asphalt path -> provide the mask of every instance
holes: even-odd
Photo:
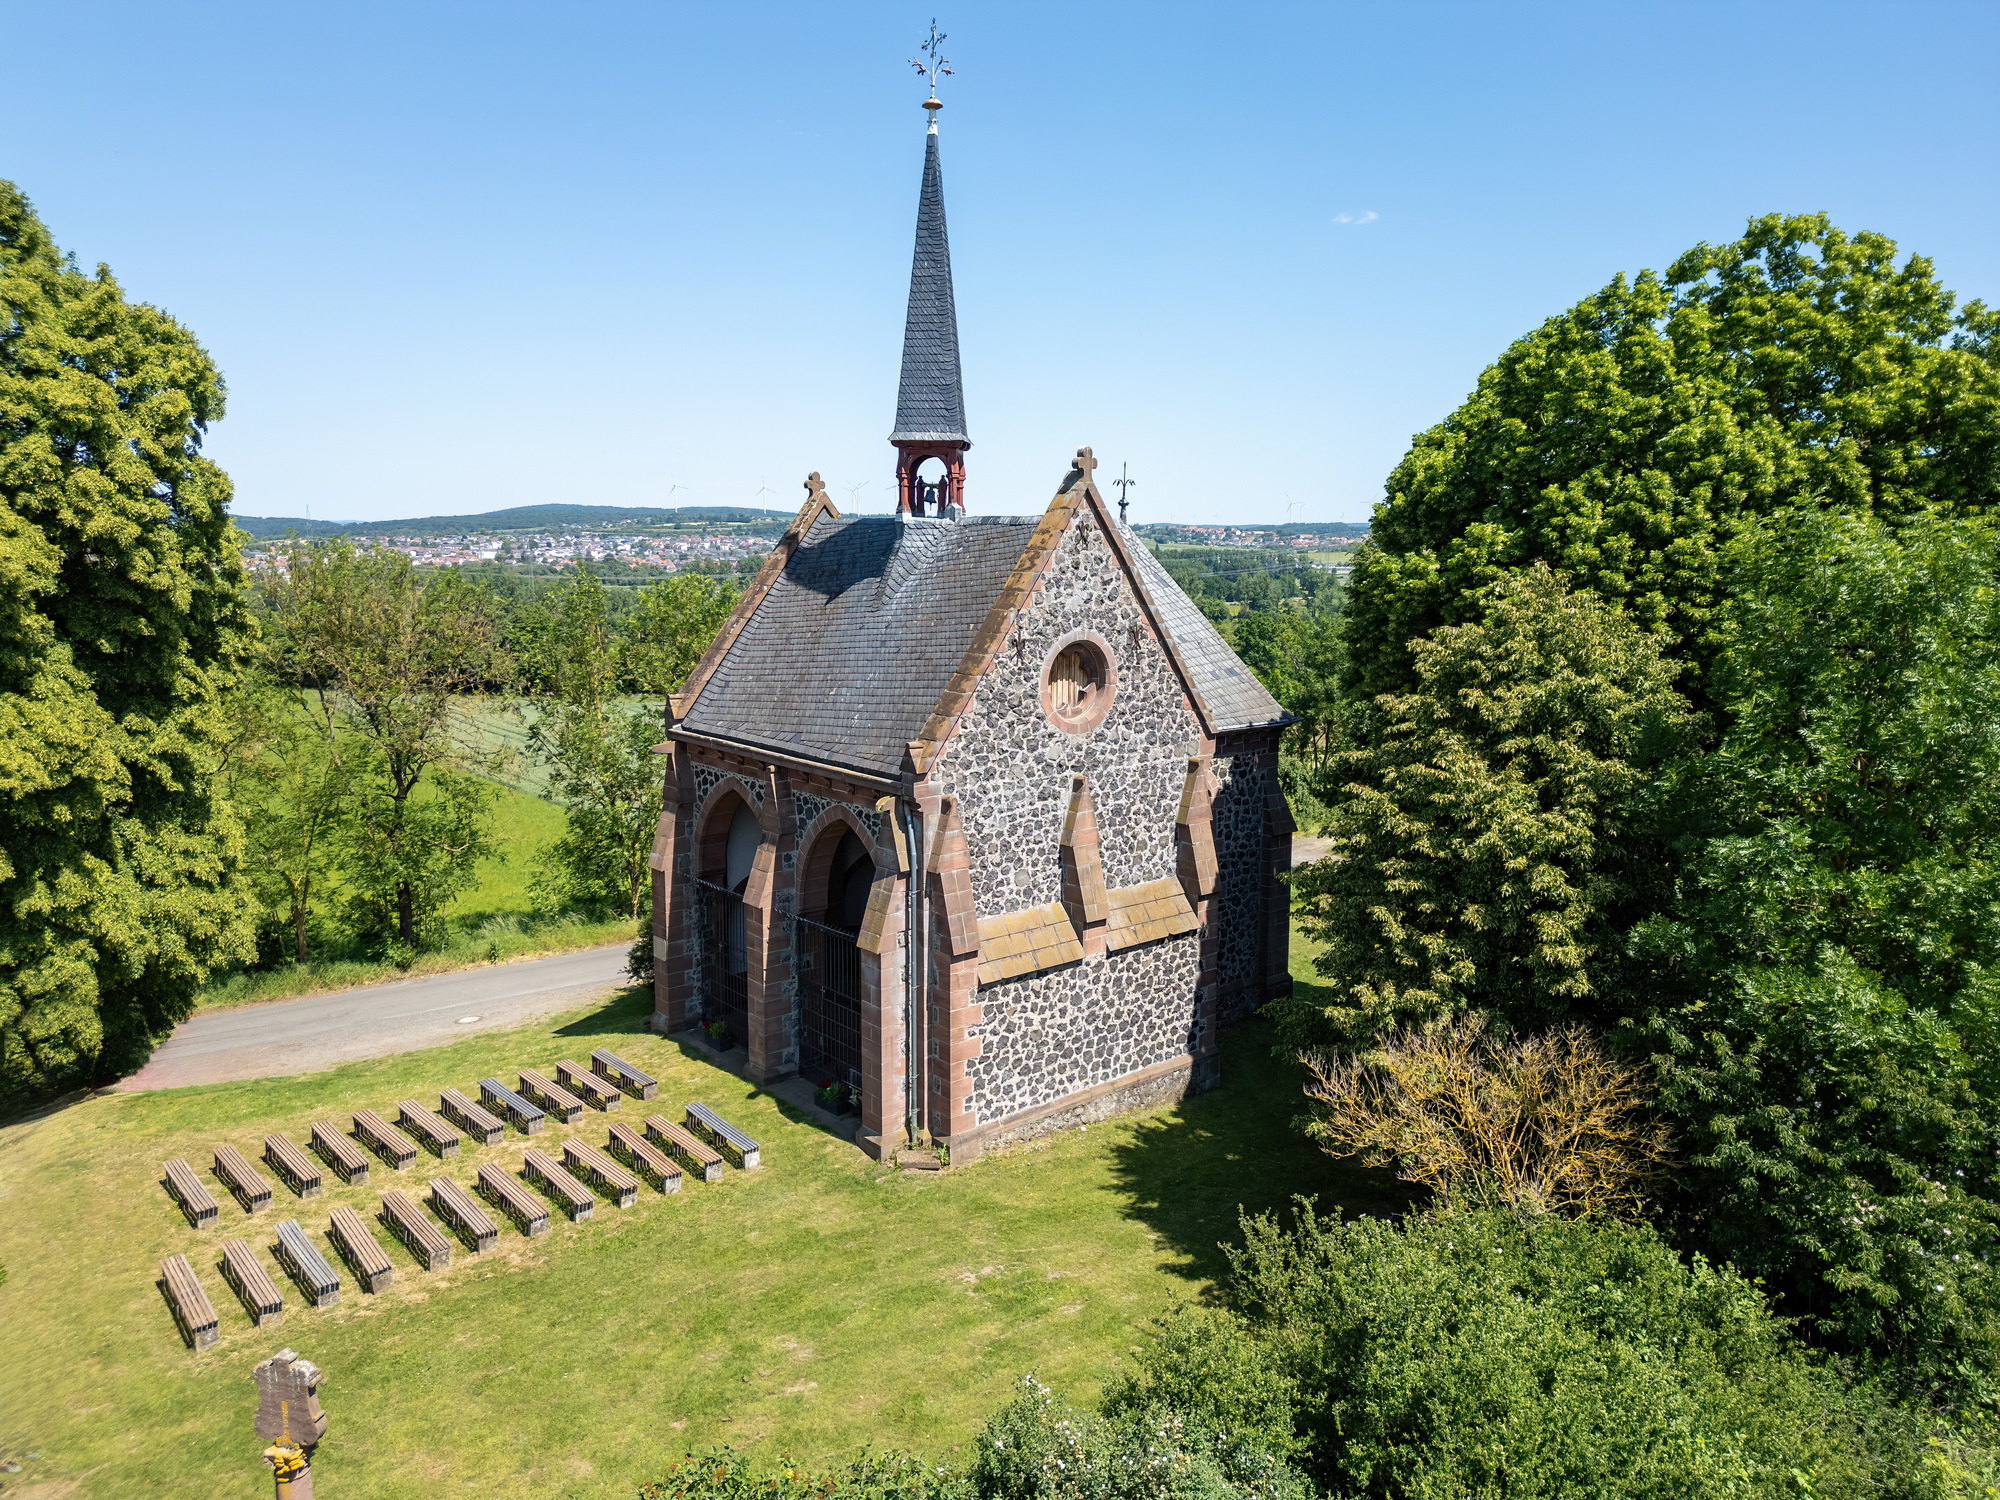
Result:
[[[446,1044],[472,1032],[516,1026],[629,985],[625,970],[628,942],[597,948],[196,1016],[178,1027],[141,1070],[118,1086],[125,1090],[142,1090],[283,1076],[320,1070],[345,1062]]]

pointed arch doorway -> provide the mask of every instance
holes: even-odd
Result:
[[[701,909],[702,953],[699,1010],[703,1024],[722,1023],[730,1044],[745,1045],[749,1036],[748,983],[750,964],[749,917],[743,898],[764,831],[753,809],[740,798],[732,798],[710,818],[703,851],[710,872],[694,882]]]
[[[863,922],[876,871],[872,853],[851,827],[839,823],[825,830],[807,857],[806,907],[794,922],[800,1071],[817,1087],[842,1084],[851,1102],[859,1103],[863,1078],[861,1036],[861,957],[856,940]]]

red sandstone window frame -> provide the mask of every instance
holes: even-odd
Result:
[[[1108,641],[1095,630],[1078,630],[1065,635],[1052,644],[1043,657],[1040,676],[1040,706],[1050,725],[1071,736],[1089,733],[1105,720],[1116,698],[1118,683],[1116,661]],[[1074,670],[1065,670],[1080,665],[1084,670],[1080,678]]]

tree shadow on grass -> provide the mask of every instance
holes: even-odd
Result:
[[[636,1033],[645,1031],[653,1009],[652,993],[649,985],[633,984],[614,993],[602,1006],[587,1012],[555,1030],[554,1035],[584,1037],[610,1033]]]
[[[1312,1198],[1322,1213],[1390,1216],[1407,1211],[1419,1195],[1386,1172],[1341,1164],[1311,1144],[1293,1122],[1304,1110],[1301,1067],[1291,1058],[1274,1056],[1274,1030],[1268,1021],[1252,1020],[1224,1029],[1220,1037],[1222,1082],[1216,1089],[1186,1098],[1170,1113],[1138,1122],[1129,1140],[1113,1149],[1118,1184],[1130,1197],[1127,1215],[1149,1226],[1182,1260],[1170,1268],[1191,1279],[1219,1282],[1228,1270],[1220,1244],[1240,1242],[1239,1216],[1286,1209],[1295,1195]]]

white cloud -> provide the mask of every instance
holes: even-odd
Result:
[[[1334,216],[1333,222],[1341,224],[1367,224],[1378,219],[1379,215],[1375,210],[1354,212],[1342,212]]]

